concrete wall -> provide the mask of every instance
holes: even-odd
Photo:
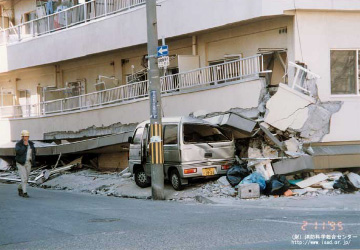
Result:
[[[24,1],[17,1],[14,6],[15,16],[15,24],[13,25],[17,25],[21,23],[25,22],[23,15],[26,13],[28,13],[36,10],[36,0],[28,0]]]
[[[9,138],[9,134],[12,140],[18,140],[21,130],[25,129],[31,130],[31,138],[34,140],[42,140],[44,133],[56,131],[78,131],[93,126],[101,127],[120,122],[124,124],[133,123],[137,123],[149,119],[149,102],[147,98],[142,100],[120,105],[79,112],[68,114],[55,115],[50,117],[17,119],[13,120],[0,120],[0,127],[5,129],[0,129],[0,138]],[[258,106],[259,98],[262,87],[262,81],[258,80],[245,82],[212,89],[189,93],[179,94],[171,96],[167,96],[163,98],[163,112],[165,116],[173,116],[188,115],[193,112],[201,110],[207,113],[216,112],[223,112],[233,108],[253,108]]]
[[[146,43],[146,20],[145,5],[127,12],[115,15],[86,24],[76,26],[72,28],[49,34],[16,44],[9,45],[7,51],[7,62],[1,65],[0,72],[51,63],[81,57],[88,55]],[[165,0],[159,1],[158,16],[159,37],[169,38],[189,34],[248,20],[270,16],[283,15],[284,11],[294,9],[294,1],[282,0],[227,0],[219,1],[197,0]],[[352,0],[324,0],[315,2],[310,0],[296,1],[296,8],[315,9],[360,9],[360,2]],[[54,49],[54,40],[58,46]],[[46,53],[43,52],[46,47]]]
[[[341,96],[331,95],[330,62],[330,49],[360,49],[360,30],[357,28],[360,23],[360,12],[311,12],[297,11],[297,20],[299,29],[295,31],[295,42],[296,46],[295,55],[295,59],[302,62],[305,62],[310,70],[321,76],[318,83],[319,96],[322,102],[333,101],[343,101],[344,103],[339,112],[334,114],[331,119],[330,133],[323,138],[323,142],[340,141],[356,141],[360,140],[360,117],[355,112],[360,109],[360,96]]]

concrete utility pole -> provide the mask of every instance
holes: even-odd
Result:
[[[164,161],[163,150],[161,114],[161,87],[160,85],[159,70],[156,59],[158,42],[156,7],[156,0],[147,0],[146,3],[147,20],[148,52],[149,68],[148,73],[149,83],[150,115],[150,142],[151,166],[152,199],[156,200],[165,200],[164,191],[164,174],[163,165]]]

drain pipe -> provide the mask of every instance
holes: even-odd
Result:
[[[193,56],[197,55],[197,36],[193,35],[195,36],[192,36],[192,55],[195,55]]]

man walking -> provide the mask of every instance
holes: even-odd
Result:
[[[31,141],[29,139],[30,133],[26,130],[22,130],[21,135],[22,139],[18,142],[17,141],[15,149],[16,153],[16,158],[15,156],[16,163],[21,179],[21,184],[19,184],[18,191],[19,196],[26,197],[24,198],[29,198],[28,194],[27,193],[27,184],[32,166],[35,166],[35,159],[36,153],[34,145],[35,144]]]

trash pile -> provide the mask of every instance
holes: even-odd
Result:
[[[264,171],[265,168],[249,168],[245,162],[236,164],[232,168],[228,170],[227,176],[224,176],[215,181],[208,183],[201,188],[201,195],[209,197],[237,197],[241,199],[259,198],[266,196],[307,196],[330,195],[336,195],[344,193],[352,193],[360,190],[360,175],[356,173],[347,171],[343,172],[337,171],[315,174],[311,172],[307,173],[307,177],[303,178],[304,174],[292,175],[282,175],[274,174],[269,167]]]

